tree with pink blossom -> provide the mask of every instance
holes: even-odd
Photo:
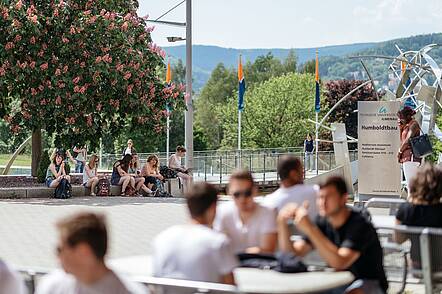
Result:
[[[184,90],[181,84],[168,86],[158,77],[158,69],[163,67],[164,51],[153,43],[150,34],[152,30],[136,12],[137,1],[73,0],[42,0],[36,1],[12,0],[0,0],[0,116],[8,122],[12,131],[16,133],[29,130],[38,136],[42,128],[55,137],[55,144],[59,146],[70,146],[87,143],[95,148],[104,132],[118,137],[123,127],[129,124],[131,128],[155,129],[161,131],[165,123],[165,105],[180,109],[184,108]],[[38,140],[32,140],[37,142],[33,148],[33,174],[36,169],[35,160],[39,152]]]

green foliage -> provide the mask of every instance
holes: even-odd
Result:
[[[47,169],[50,164],[50,160],[49,151],[48,149],[45,149],[42,153],[40,162],[39,162],[37,174],[37,181],[40,183],[44,183],[46,178]]]
[[[304,63],[300,72],[303,73],[307,74],[307,73],[311,74],[315,74],[316,70],[316,60],[311,60]]]
[[[376,99],[375,93],[370,84],[359,89],[355,92],[346,100],[341,103],[330,115],[327,119],[329,123],[336,122],[345,123],[347,134],[355,138],[358,138],[358,116],[355,110],[357,110],[357,101],[375,101]],[[323,101],[326,107],[329,108],[333,107],[338,101],[351,91],[363,83],[365,81],[353,80],[337,80],[335,81],[329,81],[325,83],[325,93]]]
[[[425,159],[432,162],[437,162],[440,154],[442,153],[442,143],[435,135],[431,135],[430,138],[432,145],[433,149],[433,153]],[[442,126],[442,110],[440,109],[439,108],[438,114],[436,118],[436,124],[440,129]]]
[[[246,106],[245,110],[242,114],[242,144],[244,148],[285,147],[301,145],[307,133],[312,131],[313,125],[307,119],[314,119],[314,101],[315,85],[314,76],[309,74],[303,74],[291,73],[279,77],[275,77],[255,87],[245,95]],[[225,119],[224,130],[226,135],[223,139],[222,144],[224,148],[237,148],[237,105],[236,99],[231,98],[228,103],[221,111]]]
[[[25,4],[19,1],[1,1],[0,7],[0,96],[16,98],[20,103],[15,108],[9,101],[2,100],[0,113],[8,113],[4,118],[10,125],[14,133],[42,128],[50,135],[55,134],[55,146],[72,146],[88,142],[93,150],[98,144],[98,139],[107,134],[114,138],[124,131],[132,131],[138,129],[152,129],[160,132],[165,124],[165,105],[169,104],[174,109],[183,109],[183,88],[174,85],[167,87],[157,74],[157,68],[162,67],[164,52],[152,43],[150,33],[152,29],[146,25],[145,20],[137,16],[135,9],[137,5],[136,1],[95,1],[73,0],[68,2],[47,0],[34,1],[35,5]]]
[[[236,135],[236,131],[232,133],[226,126],[231,123],[231,117],[225,114],[225,108],[227,104],[232,106],[236,103],[238,83],[237,70],[232,68],[228,69],[221,62],[213,71],[209,80],[195,103],[196,113],[195,121],[205,138],[204,139],[209,149],[217,149],[225,145],[223,141],[231,142],[231,137]],[[296,72],[297,60],[294,50],[290,52],[286,59],[282,62],[270,53],[257,57],[254,63],[247,62],[244,67],[244,74],[246,82],[247,92],[251,92],[255,87],[272,78],[284,75],[284,74]]]

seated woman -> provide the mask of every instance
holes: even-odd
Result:
[[[141,174],[145,179],[145,185],[153,184],[153,186],[152,190],[156,190],[155,195],[155,196],[159,196],[160,195],[165,194],[163,185],[162,181],[164,180],[164,177],[160,174],[159,169],[159,161],[158,157],[154,155],[150,155],[147,159],[146,163],[143,167],[141,173]]]
[[[52,162],[49,166],[47,170],[46,179],[46,183],[47,187],[54,188],[56,188],[60,183],[62,179],[66,179],[69,183],[70,181],[70,177],[66,172],[64,158],[64,152],[60,151],[56,151],[53,157],[52,158]]]
[[[85,166],[83,170],[83,184],[86,188],[90,188],[91,193],[90,194],[91,196],[95,196],[95,188],[98,183],[99,179],[97,173],[98,164],[99,160],[98,156],[94,154],[95,155],[92,155],[89,161]]]
[[[396,224],[403,225],[418,227],[433,227],[442,228],[442,205],[441,201],[442,191],[442,170],[430,164],[426,164],[418,170],[417,175],[410,180],[410,188],[408,202],[401,204],[396,215]],[[396,234],[396,240],[401,243],[408,239],[411,241],[411,256],[413,268],[421,269],[420,256],[419,234]],[[442,255],[437,258],[432,257],[432,267],[438,270],[442,270]],[[432,240],[432,247],[437,246],[441,248],[442,244],[442,240]]]
[[[143,191],[148,196],[152,195],[152,191],[150,188],[154,186],[153,185],[152,183],[147,184],[147,187],[145,183],[145,179],[141,174],[141,172],[139,168],[139,160],[138,155],[134,155],[131,162],[130,163],[128,172],[130,176],[134,177],[135,181],[135,189],[139,192]]]
[[[135,179],[128,172],[129,166],[132,159],[132,155],[128,154],[126,154],[121,160],[117,160],[113,165],[113,169],[111,179],[111,184],[114,185],[122,186],[121,192],[121,196],[125,196],[127,187],[129,186],[135,189]]]
[[[185,168],[185,167],[181,165],[181,159],[185,156],[186,152],[186,149],[182,146],[177,146],[175,154],[171,155],[168,161],[168,167],[176,172],[176,176],[177,176],[183,180],[184,186],[184,191],[187,191],[190,186],[192,180],[192,176],[188,174],[189,170]]]

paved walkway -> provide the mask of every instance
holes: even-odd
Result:
[[[33,266],[53,268],[58,265],[55,254],[55,250],[57,238],[54,223],[60,218],[78,211],[95,211],[106,214],[110,227],[110,258],[119,258],[127,256],[151,254],[151,248],[150,243],[154,236],[169,226],[187,221],[184,199],[149,198],[134,198],[110,197],[108,198],[77,198],[66,200],[42,199],[4,200],[0,202],[0,249],[0,257],[14,265],[22,267]]]

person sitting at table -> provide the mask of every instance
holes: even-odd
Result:
[[[157,236],[153,243],[153,276],[158,277],[170,278],[219,283],[234,284],[234,277],[232,271],[238,265],[238,261],[231,247],[230,242],[227,237],[223,234],[211,229],[216,213],[218,194],[216,187],[208,183],[198,183],[193,186],[186,195],[186,200],[191,219],[188,224],[174,226],[164,231]]]
[[[278,211],[282,209],[287,203],[296,203],[300,205],[305,201],[309,201],[311,203],[315,203],[317,198],[318,190],[317,186],[303,184],[303,167],[301,161],[297,158],[290,155],[282,156],[277,167],[277,171],[281,181],[280,188],[271,194],[264,197],[264,205],[274,208]],[[309,213],[311,218],[315,218],[317,214],[317,209],[315,205],[309,206]]]
[[[257,194],[258,190],[255,184],[252,174],[248,171],[235,171],[230,177],[227,190],[228,194],[232,196],[234,201],[225,202],[218,206],[216,217],[214,223],[214,229],[226,234],[231,240],[233,248],[236,253],[271,253],[276,250],[277,236],[276,215],[274,210],[255,202],[254,198]]]
[[[310,220],[307,209],[308,201],[300,205],[291,203],[285,206],[278,215],[278,226],[279,246],[282,251],[295,253],[300,256],[304,256],[313,249],[317,250],[319,254],[327,263],[331,267],[337,270],[349,270],[356,277],[353,283],[330,293],[386,293],[388,285],[383,267],[383,253],[377,233],[371,223],[362,214],[347,207],[348,194],[346,182],[340,177],[329,177],[320,187],[319,196],[317,203],[319,214],[315,222]],[[305,234],[304,238],[293,243],[290,240],[290,232],[287,222],[292,219],[296,227]]]
[[[95,196],[95,188],[98,183],[99,180],[97,171],[99,159],[97,155],[93,154],[90,159],[88,163],[85,166],[83,170],[83,183],[84,187],[89,188],[90,188],[90,194],[91,196]]]
[[[442,193],[442,170],[439,168],[430,164],[426,164],[418,170],[416,176],[411,179],[408,202],[401,204],[396,214],[396,224],[403,225],[421,227],[431,227],[442,228],[442,205],[441,201]],[[405,241],[409,238],[411,241],[411,247],[410,252],[413,268],[420,269],[421,265],[419,235],[417,234],[395,234],[396,240],[401,243]],[[435,270],[442,270],[442,260],[440,254],[438,258],[432,257],[432,268]],[[432,247],[441,248],[442,244],[442,240],[438,240],[434,239],[435,244],[431,244]]]

